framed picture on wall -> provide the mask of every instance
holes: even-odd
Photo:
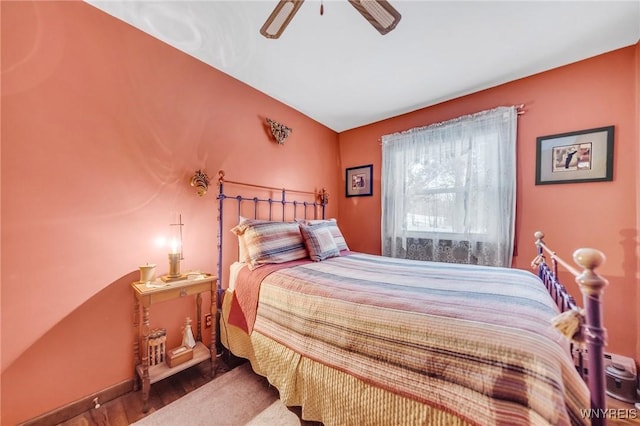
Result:
[[[604,181],[613,181],[613,158],[614,126],[603,127],[553,135],[538,137],[536,149],[536,185]]]
[[[371,196],[373,192],[372,176],[373,164],[348,168],[346,170],[346,197],[361,196]]]

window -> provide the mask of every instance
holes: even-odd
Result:
[[[502,107],[425,127],[383,137],[382,196],[382,212],[383,254],[394,257],[503,266],[510,266],[512,258],[515,209],[515,144],[517,111],[515,107]]]

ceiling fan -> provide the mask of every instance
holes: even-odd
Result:
[[[351,5],[377,30],[383,35],[394,29],[401,18],[400,13],[385,0],[348,0]],[[305,0],[280,0],[260,30],[260,32],[265,38],[275,39],[279,38],[302,4]],[[323,7],[321,3],[320,13],[323,14]]]

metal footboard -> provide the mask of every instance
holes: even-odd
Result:
[[[573,255],[574,262],[583,268],[581,272],[563,260],[554,252],[547,247],[543,241],[544,234],[538,230],[535,234],[538,256],[534,262],[538,268],[538,274],[558,306],[561,312],[575,310],[581,318],[580,335],[586,348],[587,360],[585,367],[583,356],[584,351],[572,341],[572,354],[576,355],[577,365],[578,370],[587,381],[591,396],[591,410],[597,412],[603,412],[606,408],[606,385],[604,367],[604,348],[606,344],[606,331],[602,323],[602,303],[601,298],[604,287],[608,284],[607,280],[597,274],[594,270],[606,260],[603,252],[590,248],[584,248],[576,250]],[[558,264],[574,276],[583,296],[584,311],[580,310],[574,299],[558,279]],[[606,425],[606,418],[592,418],[592,425]],[[551,265],[547,263],[545,254],[550,255]]]

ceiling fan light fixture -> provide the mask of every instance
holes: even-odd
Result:
[[[370,23],[377,30],[383,35],[394,29],[401,18],[401,16],[399,12],[385,0],[348,0]]]
[[[278,39],[302,4],[304,0],[280,0],[279,2],[266,21],[260,30],[260,32],[265,38]]]

